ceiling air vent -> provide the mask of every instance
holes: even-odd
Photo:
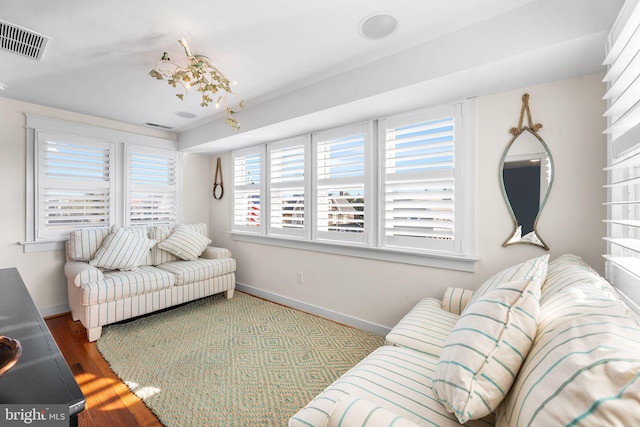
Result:
[[[41,59],[46,45],[50,38],[34,32],[0,20],[0,48],[21,55],[37,60]]]
[[[167,126],[153,123],[147,122],[143,124],[146,126],[163,129],[168,130],[172,129],[172,127]]]

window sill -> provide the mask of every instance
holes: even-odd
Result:
[[[63,250],[64,248],[65,241],[21,241],[17,243],[23,247],[23,253],[41,252],[48,251],[59,250]]]
[[[476,262],[480,259],[474,256],[457,255],[448,253],[424,252],[417,252],[413,250],[397,250],[348,245],[342,245],[338,243],[332,243],[291,239],[237,232],[230,232],[231,238],[236,241],[260,244],[333,254],[393,262],[468,272],[475,272]]]

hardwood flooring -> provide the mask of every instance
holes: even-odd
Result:
[[[89,343],[86,337],[86,331],[80,323],[72,321],[70,314],[67,314],[48,318],[45,320],[75,378],[86,398],[86,409],[79,414],[79,426],[87,427],[100,426],[108,427],[119,426],[162,426],[156,416],[143,404],[111,370],[109,366],[97,349],[95,342]]]

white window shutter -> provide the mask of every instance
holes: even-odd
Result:
[[[609,87],[605,95],[608,105],[605,115],[608,120],[608,128],[604,131],[608,138],[607,190],[608,194],[607,209],[607,235],[604,239],[607,243],[607,278],[615,285],[629,295],[640,297],[640,5],[638,1],[625,3],[609,37],[605,62],[607,70],[604,80]]]
[[[315,157],[316,173],[314,184],[315,196],[315,238],[321,240],[366,244],[370,244],[371,226],[369,222],[369,194],[370,190],[368,165],[371,142],[371,124],[365,124],[348,126],[314,134],[313,139]]]
[[[400,116],[380,121],[380,136],[384,139],[381,154],[384,164],[382,179],[382,202],[383,246],[452,251],[455,249],[456,173],[455,167],[456,119],[455,109],[451,106],[404,116]]]
[[[114,213],[112,199],[114,193],[113,168],[114,144],[107,142],[45,132],[37,132],[38,169],[37,174],[37,239],[54,240],[67,238],[70,229],[88,227],[107,226],[111,224]]]
[[[309,169],[309,153],[310,141],[308,136],[268,144],[267,150],[269,162],[269,234],[307,238],[308,223],[307,218],[306,199],[309,193],[308,186],[309,179],[305,171]]]
[[[126,146],[127,168],[127,197],[126,224],[130,226],[163,225],[169,225],[176,224],[178,220],[178,188],[177,184],[178,172],[178,152],[138,147]]]
[[[234,181],[233,190],[233,219],[232,230],[237,231],[262,234],[263,191],[262,188],[263,183],[262,176],[263,146],[249,148],[232,152]]]

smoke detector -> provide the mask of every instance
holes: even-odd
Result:
[[[41,60],[45,48],[50,38],[29,30],[4,21],[0,21],[0,48],[11,52],[37,60]]]

